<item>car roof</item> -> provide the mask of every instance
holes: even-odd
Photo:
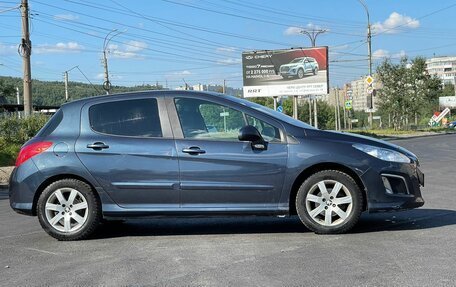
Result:
[[[87,103],[100,100],[107,99],[118,100],[123,99],[127,99],[131,97],[142,96],[160,96],[169,97],[179,95],[197,95],[203,98],[208,96],[213,97],[236,99],[235,97],[219,93],[214,92],[202,91],[174,90],[147,90],[141,91],[128,92],[106,95],[102,95],[78,99],[64,104],[61,106],[67,108],[71,106],[81,106]]]

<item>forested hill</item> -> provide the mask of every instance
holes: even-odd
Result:
[[[47,81],[33,80],[32,88],[33,102],[34,105],[60,105],[65,102],[65,90],[63,81]],[[105,93],[101,85],[94,85],[78,82],[70,82],[68,87],[70,100],[72,100],[104,94]],[[111,92],[113,93],[117,93],[133,91],[152,90],[163,89],[161,85],[142,85],[133,87],[119,86],[113,86]],[[13,77],[6,77],[0,76],[0,83],[4,86],[8,86],[19,87],[20,94],[22,95],[23,85],[21,78]],[[225,93],[238,96],[243,92],[239,89],[227,88]],[[4,95],[9,103],[16,103],[16,93]],[[209,90],[220,92],[223,88],[220,86],[209,86]]]

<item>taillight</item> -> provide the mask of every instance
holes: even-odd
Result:
[[[50,147],[51,147],[53,143],[51,142],[37,142],[29,144],[21,149],[17,158],[15,165],[17,167],[29,159],[45,151]]]

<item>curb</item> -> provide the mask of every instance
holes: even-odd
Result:
[[[434,134],[420,135],[405,137],[389,137],[379,138],[379,139],[387,141],[396,140],[406,140],[411,139],[428,137],[439,136],[443,136],[456,134],[456,132],[447,132],[445,133],[438,133]]]

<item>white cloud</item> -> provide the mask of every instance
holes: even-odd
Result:
[[[109,74],[109,79],[112,80],[119,80],[123,79],[123,76],[117,75],[110,73]],[[95,79],[100,80],[104,80],[104,73],[97,73],[99,74],[95,75]]]
[[[131,40],[125,43],[125,50],[131,52],[137,52],[145,49],[149,46],[144,42]]]
[[[236,64],[241,63],[241,59],[239,58],[228,58],[226,59],[218,60],[217,63],[220,64],[225,65]]]
[[[60,42],[59,43],[52,45],[54,44],[39,44],[32,48],[34,52],[38,54],[53,53],[76,53],[80,52],[84,50],[84,46],[81,45],[76,42],[70,42],[66,43]]]
[[[302,30],[303,30],[303,28],[291,26],[292,27],[288,27],[284,32],[285,35],[300,35]]]
[[[372,57],[375,59],[379,59],[386,58],[390,57],[390,55],[389,51],[383,49],[379,49],[377,50],[372,53]]]
[[[372,25],[372,29],[374,33],[384,33],[391,34],[398,33],[406,29],[414,29],[419,28],[420,24],[419,20],[410,17],[405,15],[402,15],[394,11],[384,22],[377,22]]]
[[[131,40],[131,41],[124,42],[122,45],[112,44],[111,43],[108,47],[108,51],[111,56],[115,58],[132,59],[143,59],[143,57],[139,54],[137,53],[147,48],[149,46],[144,42]]]
[[[393,58],[401,58],[406,56],[406,52],[403,50],[400,51],[400,52],[393,54],[392,55]]]
[[[216,48],[216,51],[222,53],[230,53],[235,52],[238,50],[234,47],[220,47]]]
[[[175,72],[171,75],[178,76],[184,76],[193,74],[191,72],[187,70],[182,70],[184,71]]]
[[[56,14],[58,15],[54,15],[54,20],[61,21],[75,21],[79,19],[79,17],[78,15],[70,14]]]
[[[406,52],[403,50],[397,53],[391,53],[387,50],[381,49],[377,49],[379,50],[374,51],[372,55],[373,58],[375,59],[394,58],[394,59],[401,58],[405,56],[406,56]]]
[[[11,55],[17,53],[17,45],[7,45],[0,43],[0,55]]]
[[[308,23],[303,29],[303,27],[291,26],[286,29],[285,28],[284,35],[290,36],[293,35],[302,35],[301,31],[304,30],[309,29],[313,29],[317,30],[322,29],[321,27],[312,23]],[[328,31],[330,30],[326,29],[324,30]]]

